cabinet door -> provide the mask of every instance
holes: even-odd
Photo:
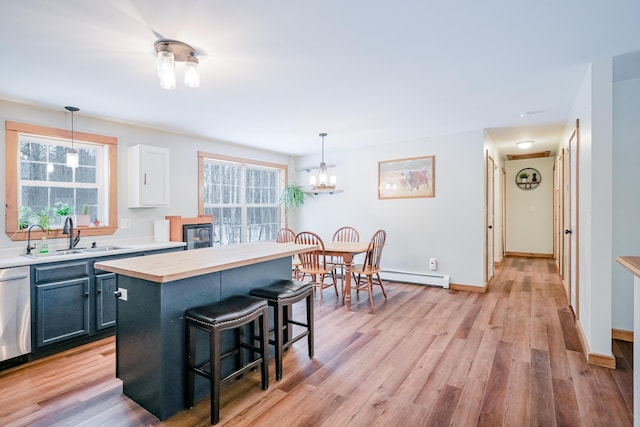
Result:
[[[168,150],[160,148],[144,146],[141,158],[142,163],[141,167],[143,172],[142,201],[142,205],[168,205],[169,201],[168,193],[169,181],[169,167]]]
[[[142,145],[136,145],[128,148],[129,184],[129,207],[141,207],[168,206],[169,202],[169,150],[164,148]]]
[[[90,282],[89,277],[80,278],[46,284],[36,285],[36,345],[40,347],[73,338],[89,335],[90,331]]]
[[[115,325],[116,319],[116,297],[113,295],[117,288],[115,272],[96,275],[96,320],[96,330],[101,330]]]

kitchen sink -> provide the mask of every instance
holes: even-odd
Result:
[[[130,249],[131,247],[124,246],[106,245],[108,246],[103,246],[88,248],[79,249],[80,252],[91,252],[89,253],[98,252],[105,252],[124,249]]]
[[[32,258],[41,258],[57,256],[69,255],[74,254],[83,253],[83,250],[78,249],[75,249],[71,250],[63,250],[53,251],[45,253],[36,253],[36,252],[28,254],[22,254],[22,256],[24,256]]]
[[[61,250],[51,251],[47,253],[42,253],[34,252],[30,254],[21,254],[24,256],[31,258],[45,258],[49,257],[69,255],[73,254],[92,253],[98,253],[107,252],[125,249],[131,249],[131,246],[125,246],[107,245],[103,246],[88,248],[80,248]]]

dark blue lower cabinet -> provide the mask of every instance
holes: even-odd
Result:
[[[117,289],[116,273],[105,273],[95,275],[96,295],[96,330],[100,330],[114,326],[116,323],[116,304],[117,302],[114,293]]]
[[[36,345],[40,347],[90,334],[90,277],[83,277],[61,281],[35,285],[36,303]]]

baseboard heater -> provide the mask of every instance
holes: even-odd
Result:
[[[394,281],[427,285],[440,286],[446,289],[449,288],[450,279],[449,275],[404,272],[391,270],[381,270],[381,279],[389,281]]]

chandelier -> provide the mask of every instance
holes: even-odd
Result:
[[[327,167],[324,158],[324,137],[327,136],[327,133],[320,133],[319,135],[322,139],[322,157],[319,169],[318,176],[310,176],[310,186],[312,190],[331,190],[335,189],[337,182],[336,175],[329,176],[327,171]]]

